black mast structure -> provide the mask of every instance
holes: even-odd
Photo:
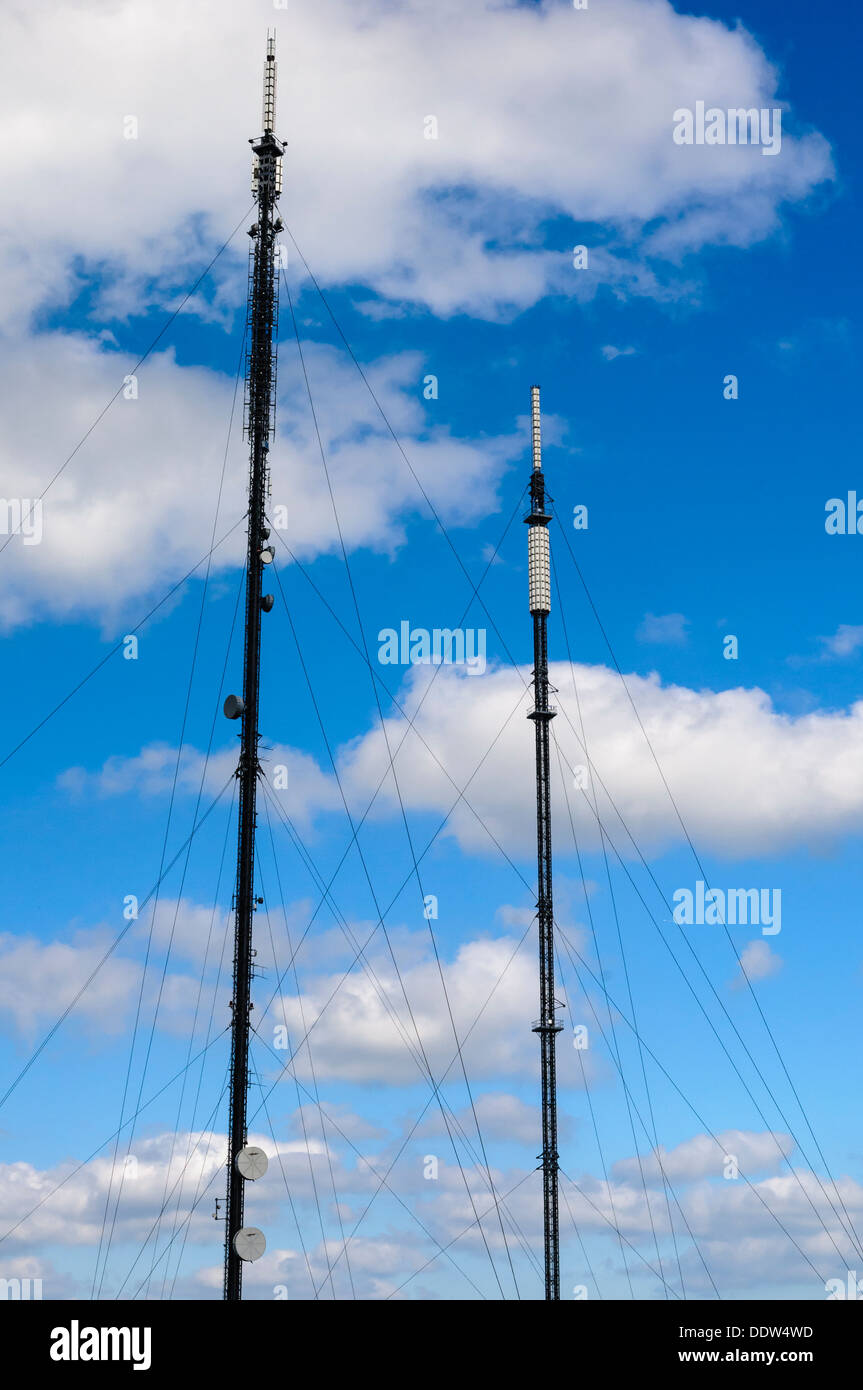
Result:
[[[252,964],[252,925],[255,908],[254,872],[258,762],[261,612],[272,609],[272,596],[262,594],[263,567],[274,559],[265,522],[265,504],[269,489],[268,452],[275,425],[276,345],[274,341],[278,307],[275,239],[283,224],[277,214],[284,143],[274,135],[276,82],[275,41],[268,36],[263,89],[263,135],[250,141],[253,151],[252,189],[257,203],[257,219],[249,230],[251,241],[246,336],[245,431],[250,446],[250,463],[243,697],[229,696],[224,708],[228,718],[241,718],[241,748],[238,768],[239,810],[233,979],[231,1061],[224,1284],[224,1300],[239,1300],[242,1296],[242,1262],[263,1254],[264,1234],[243,1226],[245,1180],[260,1175],[260,1161],[267,1162],[257,1149],[246,1149]]]
[[[524,519],[528,525],[529,606],[533,619],[534,659],[534,708],[528,715],[535,727],[536,770],[540,1016],[532,1030],[539,1035],[541,1056],[542,1154],[545,1276],[545,1300],[560,1300],[557,1121],[556,1074],[556,1035],[563,1028],[556,1018],[553,917],[549,725],[556,712],[549,704],[547,621],[550,610],[550,551],[548,525],[551,518],[545,511],[545,489],[541,453],[540,387],[531,386],[531,417],[533,468],[530,487],[531,513]]]

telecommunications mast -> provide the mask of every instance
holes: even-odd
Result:
[[[540,1016],[532,1028],[539,1035],[541,1052],[542,1160],[544,1220],[545,1300],[560,1300],[556,1070],[556,1036],[563,1026],[556,1020],[553,919],[549,725],[556,712],[549,706],[547,639],[547,620],[550,610],[550,551],[548,525],[551,518],[545,511],[545,492],[541,453],[540,388],[534,385],[531,389],[531,418],[533,467],[530,486],[531,512],[525,519],[528,526],[529,605],[533,620],[534,660],[534,708],[528,715],[535,725],[536,771]]]
[[[252,925],[255,908],[254,875],[258,763],[261,613],[272,608],[271,598],[262,594],[262,572],[273,557],[264,517],[269,478],[267,456],[275,422],[276,347],[274,337],[277,322],[276,235],[283,227],[277,212],[284,145],[275,135],[276,62],[274,38],[268,37],[263,89],[263,135],[251,141],[253,153],[252,189],[257,203],[257,219],[248,231],[252,241],[250,256],[244,426],[250,449],[250,461],[243,696],[229,696],[225,704],[226,717],[241,719],[241,748],[237,774],[239,785],[239,809],[231,1043],[230,1098],[224,1284],[224,1299],[239,1300],[242,1296],[242,1262],[262,1256],[266,1240],[258,1228],[243,1226],[244,1186],[267,1163],[259,1150],[246,1148],[252,963]]]

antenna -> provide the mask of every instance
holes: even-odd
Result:
[[[263,568],[273,559],[264,513],[269,478],[268,453],[275,426],[276,347],[275,334],[278,311],[276,267],[276,236],[281,227],[276,205],[281,189],[281,161],[285,145],[274,135],[276,69],[274,37],[268,36],[263,88],[263,134],[253,141],[253,190],[257,203],[257,218],[248,231],[253,243],[250,250],[244,426],[250,453],[243,695],[228,697],[223,710],[227,718],[240,721],[238,845],[235,914],[225,1252],[223,1297],[227,1300],[242,1299],[242,1263],[260,1258],[266,1247],[265,1235],[256,1228],[243,1226],[245,1183],[264,1175],[267,1157],[258,1148],[246,1146],[252,965],[252,922],[257,903],[254,882],[257,777],[258,773],[261,614],[273,607],[262,593]]]
[[[534,660],[534,708],[528,715],[535,727],[537,828],[540,1016],[531,1029],[539,1035],[541,1053],[542,1161],[544,1222],[545,1300],[560,1300],[556,1070],[556,1036],[563,1026],[556,1019],[554,964],[549,725],[556,712],[549,704],[549,688],[547,646],[547,618],[551,607],[549,524],[551,517],[545,510],[545,492],[541,453],[540,388],[531,386],[531,422],[533,469],[531,479],[531,513],[524,519],[528,525],[529,608],[533,618]]]
[[[264,72],[263,103],[263,113],[262,122],[264,133],[273,134],[275,126],[275,116],[277,65],[275,59],[275,37],[268,34],[266,62]]]

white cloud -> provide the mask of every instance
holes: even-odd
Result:
[[[491,316],[530,305],[549,289],[589,295],[599,278],[625,293],[675,294],[655,265],[705,244],[747,245],[777,229],[782,202],[803,200],[832,171],[826,142],[816,134],[792,135],[786,103],[781,156],[764,160],[758,147],[679,147],[672,141],[673,111],[701,99],[724,106],[776,106],[778,74],[745,28],[676,12],[665,0],[610,0],[581,14],[561,0],[535,8],[476,0],[442,0],[433,6],[325,0],[296,10],[280,39],[281,81],[277,127],[288,139],[284,201],[287,218],[324,281],[367,285],[381,295],[424,303],[442,315],[464,309]],[[182,283],[237,220],[250,198],[248,136],[258,133],[262,26],[226,0],[210,3],[204,24],[194,0],[178,0],[170,27],[155,3],[79,4],[69,11],[19,1],[6,11],[3,38],[8,70],[2,96],[5,261],[1,272],[7,317],[73,293],[77,277],[98,271],[117,280],[108,295],[122,309],[155,279]],[[543,250],[540,224],[551,215],[602,224],[607,228],[588,273],[571,271],[568,254]],[[227,298],[243,293],[243,273],[235,269]],[[438,119],[438,139],[424,139],[425,117]],[[128,115],[138,121],[137,139],[123,138]],[[32,83],[32,55],[38,54],[40,81]]]
[[[644,618],[636,635],[639,642],[672,645],[683,645],[687,640],[689,623],[685,616],[679,613],[673,613],[662,615],[647,613]]]
[[[636,355],[637,350],[632,346],[628,346],[624,348],[619,348],[612,345],[605,345],[600,350],[603,357],[608,361],[612,361],[621,356],[627,356]]]
[[[379,1140],[385,1137],[386,1131],[378,1124],[356,1113],[347,1106],[328,1101],[323,1108],[326,1112],[323,1117],[317,1106],[311,1103],[298,1106],[287,1122],[286,1132],[296,1140],[304,1140],[306,1136],[314,1136],[323,1132],[334,1145],[338,1145],[343,1135],[362,1148],[362,1141]]]
[[[25,1161],[3,1165],[0,1187],[0,1235],[5,1236],[10,1225],[27,1217],[8,1239],[14,1247],[37,1248],[43,1243],[96,1246],[100,1237],[106,1198],[112,1170],[112,1149],[106,1145],[104,1152],[73,1173],[76,1164],[70,1160],[42,1170]],[[198,1180],[202,1185],[225,1163],[225,1137],[203,1129],[192,1134],[136,1136],[123,1185],[123,1199],[119,1212],[117,1238],[142,1241],[162,1204],[167,1166],[173,1144],[169,1189],[189,1157],[185,1185],[186,1204],[180,1215],[187,1215]],[[203,1223],[209,1217],[199,1210],[189,1237],[194,1241],[208,1231]],[[125,1147],[120,1149],[113,1189],[116,1197]],[[32,1216],[26,1214],[48,1197]],[[64,1178],[64,1184],[49,1197]]]
[[[863,626],[857,625],[840,624],[832,636],[819,638],[822,645],[824,658],[831,657],[841,658],[853,655],[863,646]]]
[[[3,554],[5,579],[0,608],[0,624],[8,627],[36,618],[94,614],[113,625],[134,600],[179,580],[209,549],[234,383],[206,368],[179,367],[168,352],[154,355],[140,372],[138,399],[118,398],[44,499],[40,544],[15,537]],[[85,338],[54,333],[21,342],[0,341],[0,407],[6,423],[0,455],[0,497],[32,500],[39,494],[134,365],[130,358]],[[306,359],[345,545],[393,554],[404,541],[406,520],[412,515],[428,516],[428,505],[351,363],[324,346],[308,345]],[[449,526],[469,523],[497,508],[496,487],[507,465],[523,452],[523,438],[516,434],[473,441],[454,438],[445,426],[429,422],[421,401],[422,362],[417,354],[407,353],[372,364],[366,372],[425,490]],[[282,388],[277,438],[271,451],[272,515],[280,504],[291,502],[284,539],[302,561],[339,549],[338,532],[304,388],[297,379]],[[215,539],[220,539],[245,513],[248,463],[236,419]],[[213,556],[214,571],[242,563],[245,543],[242,524]],[[277,564],[290,564],[288,553],[276,539]]]
[[[273,1005],[267,1017],[269,1026],[287,1023],[295,1045],[309,1029],[316,1074],[320,1077],[391,1086],[419,1081],[422,1071],[404,1043],[407,1038],[417,1054],[417,1030],[434,1077],[439,1079],[448,1068],[447,1088],[463,1086],[454,1037],[437,965],[427,951],[423,959],[398,963],[414,1022],[410,1020],[394,968],[378,939],[366,954],[371,959],[378,985],[384,989],[389,1008],[385,1006],[373,981],[357,967],[332,996],[343,974],[307,976],[302,980],[302,1000],[288,996]],[[463,942],[449,961],[441,951],[441,962],[452,1013],[470,1077],[478,1079],[508,1075],[533,1076],[536,1068],[536,1040],[529,1027],[536,1014],[535,946],[529,937],[515,956],[518,937],[495,937]],[[558,1072],[560,1086],[582,1087],[582,1077],[572,1049],[561,1048]],[[308,1074],[307,1058],[301,1052],[294,1063],[301,1078]],[[592,1058],[588,1058],[588,1079],[597,1075]],[[399,1021],[398,1028],[391,1015],[393,1009]]]
[[[784,136],[781,157],[765,160],[758,149],[676,146],[671,137],[673,109],[705,96],[727,106],[772,104],[777,76],[746,30],[676,13],[664,0],[612,0],[583,15],[562,2],[535,9],[474,0],[402,7],[324,0],[291,16],[289,43],[283,43],[280,128],[289,135],[284,212],[323,280],[426,306],[441,315],[465,311],[494,318],[530,306],[549,291],[590,297],[603,282],[616,292],[671,298],[698,291],[662,260],[708,243],[747,244],[777,229],[783,202],[803,200],[832,171],[826,144],[818,135]],[[180,0],[168,29],[150,0],[58,10],[41,2],[14,5],[0,24],[9,75],[0,102],[6,136],[0,161],[7,198],[0,219],[0,286],[6,324],[0,342],[0,407],[8,425],[0,461],[0,496],[30,500],[42,489],[134,366],[109,335],[26,330],[32,310],[56,310],[81,289],[91,296],[94,318],[172,306],[249,201],[247,135],[256,129],[261,59],[259,29],[226,0],[214,0],[202,25],[194,0]],[[8,547],[0,622],[6,628],[38,618],[96,616],[111,630],[133,601],[177,580],[207,550],[231,387],[223,376],[156,351],[141,370],[138,399],[115,402],[45,499],[43,543]],[[390,553],[404,540],[404,522],[425,504],[350,366],[318,346],[308,352],[346,543]],[[368,371],[424,485],[448,524],[468,523],[496,508],[496,484],[509,461],[522,453],[521,437],[461,441],[425,419],[417,392],[422,361],[411,353],[373,365]],[[336,532],[305,401],[298,389],[281,394],[279,436],[272,454],[273,502],[291,499],[289,543],[303,559],[335,549]],[[219,263],[212,302],[198,292],[186,311],[226,327],[236,322],[246,288],[243,243]],[[553,216],[597,223],[589,272],[572,270],[568,253],[544,249],[541,227]],[[222,512],[227,525],[244,514],[246,465],[239,443],[230,456]],[[242,527],[215,556],[216,570],[242,560]],[[422,138],[427,115],[438,118],[438,140]],[[32,54],[39,53],[38,99],[30,75]],[[138,121],[137,139],[123,138],[128,116]]]
[[[787,1134],[777,1133],[728,1130],[713,1137],[701,1133],[669,1150],[660,1145],[657,1157],[656,1152],[620,1160],[611,1166],[613,1180],[640,1183],[642,1171],[649,1182],[663,1182],[663,1176],[674,1185],[709,1178],[722,1178],[727,1157],[736,1158],[739,1171],[752,1180],[762,1172],[779,1170],[784,1158],[792,1153],[795,1143]]]
[[[505,926],[526,929],[534,919],[537,913],[530,907],[521,907],[508,904],[504,904],[497,910],[497,915]]]
[[[231,929],[234,915],[222,907],[204,906],[185,899],[176,900],[166,896],[160,896],[154,918],[151,903],[144,908],[134,930],[130,935],[130,944],[139,943],[146,937],[151,937],[155,951],[166,953],[170,944],[170,960],[191,962],[199,975],[205,960],[211,971],[218,962],[225,931]],[[187,984],[185,977],[178,977],[178,985]]]
[[[844,1275],[842,1256],[854,1257],[815,1175],[803,1168],[762,1178],[757,1175],[776,1166],[776,1147],[768,1133],[728,1130],[719,1135],[722,1148],[737,1155],[749,1179],[725,1180],[717,1168],[717,1148],[707,1135],[696,1134],[663,1154],[663,1164],[722,1296],[739,1289],[750,1297],[774,1285],[803,1285],[817,1298],[825,1294],[817,1279]],[[347,1234],[380,1182],[368,1165],[343,1153],[339,1142],[324,1146],[310,1125],[308,1151],[304,1142],[254,1131],[249,1140],[265,1149],[271,1159],[268,1175],[247,1192],[247,1218],[273,1235],[266,1257],[248,1270],[249,1296],[272,1297],[274,1285],[287,1284],[290,1297],[309,1297],[308,1258],[316,1288],[327,1279],[327,1257],[335,1261],[341,1250],[332,1198],[331,1168]],[[386,1180],[409,1209],[389,1207],[384,1229],[361,1228],[348,1249],[360,1297],[383,1298],[436,1252],[408,1213],[412,1211],[442,1244],[459,1238],[451,1250],[458,1264],[484,1282],[490,1280],[466,1180],[493,1252],[503,1260],[502,1240],[486,1181],[476,1165],[466,1165],[463,1177],[455,1163],[442,1156],[436,1182],[422,1180],[425,1139],[407,1151]],[[189,1257],[179,1284],[191,1297],[220,1288],[211,1196],[220,1191],[226,1139],[219,1131],[201,1129],[135,1137],[133,1166],[125,1179],[115,1238],[117,1246],[141,1245],[162,1205],[166,1181],[173,1194],[161,1244],[173,1228],[173,1208],[179,1196],[179,1222],[189,1215],[193,1195],[213,1183],[191,1219]],[[47,1246],[94,1250],[99,1240],[112,1163],[107,1151],[74,1173],[71,1161],[44,1168],[22,1162],[0,1166],[0,1235],[46,1197],[3,1246],[10,1274],[35,1277],[49,1269],[40,1253]],[[676,1282],[676,1264],[671,1253],[667,1210],[654,1157],[643,1157],[651,1187],[649,1209],[635,1158],[619,1159],[608,1182],[582,1171],[574,1175],[580,1192],[564,1177],[566,1221],[562,1221],[563,1246],[579,1259],[569,1217],[570,1211],[582,1236],[605,1239],[608,1258],[595,1262],[601,1282],[620,1278],[615,1226],[655,1264],[651,1230],[656,1230],[666,1252],[666,1277]],[[541,1252],[541,1200],[538,1173],[496,1166],[490,1152],[494,1186],[536,1253]],[[700,1260],[683,1231],[683,1222],[671,1201],[689,1295],[701,1287],[711,1296]],[[849,1177],[839,1175],[835,1206],[843,1205],[856,1225],[863,1216],[863,1188]],[[292,1225],[281,1169],[306,1235],[306,1256],[289,1242]],[[654,1275],[628,1250],[633,1276],[661,1297]],[[131,1262],[124,1256],[110,1268],[105,1291],[110,1298]],[[478,1099],[501,1116],[512,1115],[511,1098],[491,1095]],[[344,1257],[336,1265],[337,1296],[350,1297]],[[461,1294],[462,1282],[443,1257],[437,1271]],[[388,1160],[358,1144],[380,1176],[387,1170]],[[325,1207],[326,1233],[319,1241],[314,1189]],[[152,1245],[130,1287],[131,1293],[152,1261]],[[790,1234],[820,1272],[816,1276],[790,1243]],[[70,1277],[52,1271],[51,1297]],[[209,1263],[189,1273],[197,1248]],[[788,1135],[776,1135],[784,1152],[792,1152]],[[62,1178],[69,1179],[53,1196],[48,1196]],[[182,1187],[174,1186],[188,1160]],[[409,1286],[405,1296],[417,1296],[417,1286]],[[518,1109],[519,1124],[529,1117]]]
[[[746,978],[751,981],[758,981],[772,977],[779,972],[783,964],[782,958],[774,952],[766,941],[756,939],[748,943],[740,953],[741,975],[734,981],[735,987],[743,987]]]
[[[853,1251],[814,1174],[804,1170],[747,1183],[742,1179],[689,1180],[685,1172],[672,1180],[677,1197],[722,1296],[739,1289],[752,1298],[775,1286],[794,1285],[805,1287],[810,1297],[824,1297],[823,1278],[842,1273],[842,1255],[838,1255],[832,1240],[853,1264]],[[616,1175],[610,1182],[579,1172],[570,1177],[562,1177],[563,1238],[571,1237],[570,1211],[581,1236],[602,1237],[609,1243],[606,1260],[595,1261],[601,1287],[610,1277],[624,1294],[625,1284],[617,1249],[617,1228],[655,1269],[654,1229],[664,1249],[665,1278],[678,1287],[666,1202],[658,1189],[649,1192],[649,1205],[634,1160],[623,1160],[628,1176]],[[474,1214],[456,1173],[443,1174],[435,1205],[429,1211],[438,1240],[450,1239],[470,1227]],[[541,1248],[541,1196],[537,1174],[510,1195],[506,1204],[535,1248]],[[700,1288],[706,1297],[714,1297],[697,1251],[691,1245],[673,1198],[671,1205],[689,1297]],[[863,1213],[863,1186],[846,1177],[839,1177],[837,1186],[852,1221],[857,1225]],[[648,1297],[663,1297],[660,1282],[629,1247],[626,1260]],[[458,1241],[457,1250],[481,1252],[481,1238],[474,1227]],[[517,1181],[516,1173],[494,1174],[497,1191],[505,1191]],[[501,1249],[501,1237],[489,1220],[486,1233],[492,1248]],[[706,1136],[697,1136],[679,1147],[696,1151]],[[815,1274],[788,1238],[793,1238],[819,1271]],[[476,1203],[481,1212],[490,1205],[487,1195]],[[471,1181],[479,1199],[483,1196],[475,1174]],[[765,1136],[749,1136],[757,1148]],[[839,1199],[830,1187],[833,1201],[840,1211]]]
[[[540,1109],[535,1105],[529,1105],[516,1096],[505,1092],[485,1092],[475,1098],[474,1107],[484,1141],[514,1142],[536,1146],[541,1135]],[[424,1134],[446,1134],[446,1129],[439,1110],[435,1108],[434,1113],[430,1112],[419,1131]],[[462,1131],[473,1137],[476,1127],[472,1110],[466,1108],[456,1115]],[[567,1129],[568,1115],[562,1113],[559,1117],[559,1134]]]
[[[101,959],[109,943],[107,932],[78,933],[70,942],[53,941],[44,943],[33,935],[0,934],[0,1014],[12,1022],[16,1029],[31,1039],[38,1028],[54,1020],[72,1001]],[[82,1020],[87,1027],[98,1026],[99,1033],[116,1034],[124,1029],[129,1004],[140,979],[139,965],[127,959],[112,957],[101,968],[76,1005],[75,1018]]]
[[[657,675],[623,677],[696,848],[732,858],[822,846],[863,826],[863,792],[853,774],[855,746],[863,756],[863,701],[843,709],[792,715],[776,712],[767,694],[757,688],[713,692],[663,684]],[[453,837],[468,852],[498,853],[477,815],[508,852],[522,859],[530,854],[536,832],[529,790],[534,786],[534,746],[523,716],[530,706],[530,669],[489,668],[483,676],[467,676],[462,667],[443,665],[425,696],[432,668],[410,667],[398,699],[410,717],[423,699],[415,733],[400,715],[386,721],[405,807],[416,812],[452,813],[441,835]],[[601,779],[643,852],[654,857],[682,839],[680,824],[618,674],[608,668],[575,665],[581,709],[603,824],[624,857],[632,848],[600,784]],[[567,802],[555,750],[551,793],[560,855],[566,854],[570,808],[582,850],[600,846],[591,795],[575,782],[586,762],[569,663],[552,663],[549,677],[559,693],[554,732],[566,780]],[[368,823],[399,813],[382,731],[378,724],[337,751],[340,776],[353,815],[363,814],[381,784]],[[110,758],[95,775],[75,767],[60,775],[59,783],[74,793],[90,787],[104,795],[165,792],[170,785],[176,753],[166,745],[152,745],[134,758]],[[311,830],[319,813],[342,810],[336,782],[308,754],[276,744],[266,768],[289,767],[288,789],[272,793],[300,827]],[[227,749],[212,756],[205,786],[211,795],[220,790],[233,768],[236,755]],[[183,754],[180,785],[197,792],[203,756],[192,748]],[[505,906],[498,910],[504,926],[526,926],[527,909]],[[506,723],[492,756],[471,776],[490,744]],[[453,806],[470,777],[467,800]]]
[[[276,743],[261,751],[261,764],[271,799],[303,830],[309,830],[313,814],[344,807],[335,779],[322,770],[313,756],[300,750]],[[135,795],[148,797],[162,795],[172,790],[178,751],[166,743],[147,745],[135,756],[111,755],[98,772],[89,772],[81,766],[70,767],[58,776],[57,785],[76,798],[91,792],[103,797]],[[205,754],[186,744],[181,753],[177,775],[177,789],[196,796],[203,782],[204,796],[214,797],[223,789],[237,767],[238,750],[230,747],[213,751],[205,762]]]
[[[215,985],[227,920],[226,910],[163,897],[142,906],[139,919],[70,932],[68,938],[43,940],[32,934],[0,933],[0,1018],[31,1043],[75,1001],[64,1029],[83,1028],[91,1040],[123,1034],[130,1028],[141,986],[144,942],[151,937],[151,957],[142,997],[143,1018],[151,1019],[158,998],[158,1028],[173,1034],[188,1034],[202,982],[202,965],[207,962],[203,979],[204,999],[209,998]],[[183,961],[193,963],[192,972],[183,970]],[[106,957],[122,931],[122,941]],[[229,964],[222,957],[222,972],[229,968]],[[166,956],[168,973],[161,977]],[[198,1026],[203,1028],[203,1017],[198,1014]]]
[[[794,717],[776,712],[768,696],[757,688],[714,692],[662,684],[658,676],[627,675],[625,681],[695,845],[731,858],[824,844],[863,825],[863,795],[852,774],[854,743],[863,747],[863,701],[844,711],[816,711]],[[533,787],[533,746],[517,705],[529,708],[529,669],[490,668],[482,677],[468,677],[461,668],[442,666],[424,700],[416,725],[429,749],[398,715],[387,721],[390,749],[395,750],[400,789],[407,809],[447,814],[493,739],[511,715],[495,751],[471,781],[467,799],[495,838],[516,857],[528,853],[536,829],[526,788]],[[680,825],[619,676],[605,667],[574,667],[602,820],[622,854],[631,848],[599,782],[600,777],[644,853],[654,856],[681,839]],[[554,754],[553,810],[564,854],[570,808],[583,850],[597,848],[599,837],[589,795],[575,784],[575,770],[586,765],[569,664],[553,663],[549,677],[559,692],[555,732],[567,781],[568,805]],[[110,757],[98,774],[69,768],[57,781],[75,794],[89,787],[104,795],[165,792],[170,785],[176,753],[166,745],[151,745],[134,758]],[[398,811],[383,734],[378,726],[339,749],[339,771],[353,814],[361,814],[382,782],[370,821]],[[288,789],[272,793],[301,828],[312,829],[317,814],[342,809],[336,782],[307,754],[277,744],[268,755],[270,772],[279,764],[289,767]],[[453,809],[445,831],[470,852],[498,852],[464,800]],[[410,716],[417,707],[430,678],[429,668],[412,667],[398,698]],[[212,795],[221,788],[234,766],[235,754],[229,748],[212,755],[205,786]],[[197,792],[203,755],[189,748],[181,761],[180,786]],[[505,906],[498,913],[506,926],[527,925],[526,910]],[[781,771],[794,764],[800,773],[792,779]]]
[[[795,717],[775,711],[767,694],[756,688],[714,692],[664,684],[655,676],[625,675],[626,684],[696,847],[730,857],[777,853],[802,845],[812,849],[863,826],[863,791],[854,770],[863,753],[863,701],[845,710],[816,711]],[[494,836],[514,855],[527,856],[536,836],[530,794],[534,784],[534,742],[523,717],[530,705],[530,669],[490,669],[481,677],[467,676],[462,668],[441,666],[425,699],[416,725],[460,790],[509,718],[491,756],[470,783],[468,799]],[[575,666],[590,758],[644,853],[656,854],[681,841],[681,828],[619,676],[605,667]],[[449,813],[458,793],[433,757],[411,731],[396,758],[400,787],[408,810]],[[381,731],[375,728],[342,751],[342,776],[349,793],[363,808],[389,765]],[[550,680],[559,692],[554,734],[562,751],[565,772],[585,765],[570,666],[562,662],[551,665]],[[446,831],[471,851],[498,852],[464,802],[454,808]],[[596,849],[599,839],[587,792],[576,789],[572,775],[567,789],[582,849]],[[568,814],[557,763],[553,754],[553,816],[561,853],[567,846]],[[409,713],[416,709],[430,678],[430,668],[412,667],[400,698]],[[598,783],[599,814],[623,854],[629,844]],[[377,801],[378,815],[396,810],[390,778]],[[389,746],[397,747],[406,726],[401,717],[389,720]]]

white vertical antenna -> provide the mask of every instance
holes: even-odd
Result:
[[[550,556],[549,533],[545,525],[530,526],[528,534],[529,604],[529,611],[533,614],[549,614],[551,610],[550,599]]]
[[[544,514],[544,481],[542,476],[540,396],[540,386],[531,386],[531,426],[534,482],[532,486],[533,504],[533,514],[537,516],[537,521],[529,526],[528,545],[529,608],[532,614],[548,614],[550,610],[550,555],[549,536],[547,528],[548,518]]]
[[[540,386],[531,386],[531,395],[532,434],[533,466],[534,470],[541,470],[542,466],[541,449],[540,396]]]
[[[264,133],[273,133],[275,128],[275,116],[277,65],[275,58],[275,36],[268,34],[266,59],[264,77],[263,102],[263,127]]]

